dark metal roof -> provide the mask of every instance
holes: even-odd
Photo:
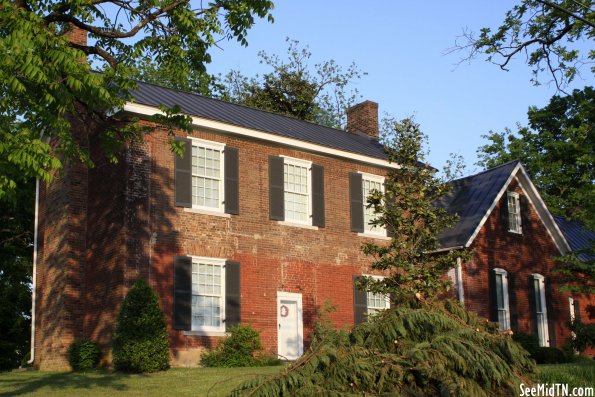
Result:
[[[588,249],[590,244],[595,240],[595,232],[588,229],[586,227],[582,222],[570,220],[560,216],[553,216],[562,233],[573,251]],[[595,259],[586,254],[582,253],[577,255],[580,260],[585,261],[592,260]]]
[[[439,206],[448,210],[448,212],[459,216],[459,221],[453,228],[445,230],[440,237],[440,244],[442,248],[448,248],[464,246],[468,241],[504,185],[519,162],[516,160],[474,175],[455,180],[450,183],[451,189],[447,196],[440,200]]]
[[[303,121],[257,109],[191,93],[178,91],[139,81],[137,88],[131,92],[135,103],[156,107],[163,105],[169,107],[179,105],[184,113],[195,116],[282,136],[345,151],[381,159],[387,159],[382,146],[378,141],[364,134],[355,134]]]

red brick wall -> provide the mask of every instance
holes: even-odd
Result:
[[[350,231],[348,173],[355,171],[382,174],[382,169],[352,162],[347,159],[332,158],[275,145],[212,132],[198,131],[192,135],[200,138],[220,142],[239,149],[240,169],[240,215],[228,217],[213,216],[187,212],[173,205],[174,160],[166,131],[159,129],[147,136],[144,143],[129,148],[119,164],[109,164],[94,151],[95,167],[88,172],[88,189],[79,202],[88,203],[87,228],[79,234],[86,239],[79,266],[84,269],[78,306],[71,309],[81,327],[75,337],[85,337],[99,342],[104,352],[105,361],[110,362],[109,349],[119,306],[127,290],[137,277],[146,277],[158,293],[167,319],[172,322],[173,258],[177,255],[190,255],[229,259],[241,262],[241,315],[243,323],[250,324],[260,332],[265,347],[272,352],[277,351],[277,291],[302,293],[304,333],[307,344],[319,308],[329,299],[339,307],[331,316],[338,326],[353,323],[353,275],[367,273],[370,260],[361,254],[360,248],[365,239]],[[269,219],[268,155],[284,155],[309,160],[324,167],[326,227],[315,230],[283,225]],[[200,346],[211,347],[220,339],[186,335],[173,329],[169,323],[173,351]],[[55,336],[63,348],[57,350],[50,344],[38,347],[40,356],[54,357],[65,365],[65,349],[75,338],[63,327]],[[46,242],[55,241],[42,260],[47,261],[49,255],[56,255],[63,241],[63,234],[55,233],[57,215],[47,221]],[[59,278],[65,289],[72,281],[46,267],[40,269],[43,278]],[[48,189],[67,196],[73,187],[62,188],[63,180],[57,180]],[[45,318],[55,305],[46,298],[37,311]],[[46,212],[59,212],[63,206],[60,202],[44,202]],[[69,217],[65,215],[60,226],[69,227]],[[46,340],[45,325],[40,338]],[[59,367],[41,365],[47,369]]]
[[[502,225],[500,214],[500,204],[499,202],[471,245],[473,252],[473,260],[463,265],[464,273],[463,281],[466,307],[487,318],[490,318],[490,309],[494,303],[489,292],[489,272],[495,268],[502,268],[509,273],[509,295],[512,299],[510,310],[512,327],[514,331],[526,333],[535,333],[535,322],[532,314],[534,309],[529,304],[529,281],[532,274],[537,273],[545,277],[547,306],[549,327],[555,329],[555,340],[550,340],[550,346],[562,347],[569,334],[566,324],[570,317],[568,295],[559,291],[558,275],[552,270],[558,265],[553,257],[561,255],[548,232],[530,203],[529,212],[522,225],[522,234],[511,233]],[[511,182],[508,190],[524,195],[516,179]],[[516,285],[510,285],[511,273]],[[516,308],[513,304],[516,299]]]

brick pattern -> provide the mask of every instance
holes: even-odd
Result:
[[[83,46],[87,46],[87,31],[84,30],[74,25],[70,24],[69,28],[71,29],[66,33],[66,38],[71,42],[75,44]]]
[[[374,138],[378,139],[379,135],[378,110],[378,103],[370,101],[365,101],[347,109],[347,131],[354,133],[361,132],[366,134]]]

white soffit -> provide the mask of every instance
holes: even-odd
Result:
[[[298,148],[303,150],[325,154],[348,159],[355,161],[388,168],[400,168],[396,165],[391,163],[386,160],[328,147],[292,138],[280,136],[270,133],[238,126],[195,116],[191,116],[193,126],[205,128],[225,133],[229,133],[284,145]],[[122,110],[141,115],[150,116],[156,114],[164,114],[160,109],[150,106],[127,102]]]

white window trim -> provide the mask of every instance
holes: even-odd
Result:
[[[381,227],[377,226],[374,230],[367,230],[368,225],[364,223],[364,233],[358,233],[358,236],[365,237],[369,237],[390,240],[392,239],[385,234],[387,234],[386,227]],[[367,173],[359,171],[358,172],[362,177],[362,185],[364,180],[380,183],[380,191],[384,194],[384,186],[385,178],[384,176]],[[363,197],[363,192],[362,195],[363,206],[364,216],[365,220],[365,214],[367,203],[367,197]]]
[[[371,278],[377,280],[382,280],[386,278],[385,276],[381,276],[368,274],[362,274],[363,277]],[[367,294],[371,292],[370,291],[366,291],[366,313],[367,315],[369,309],[378,310],[377,308],[372,308],[368,306],[368,296]],[[391,306],[390,297],[387,293],[384,298],[387,304],[387,306],[385,310],[390,308]]]
[[[300,167],[304,167],[307,169],[308,185],[307,209],[307,216],[308,220],[304,221],[293,219],[288,219],[285,211],[284,213],[284,221],[278,221],[278,223],[287,226],[293,226],[297,227],[304,226],[312,226],[312,162],[307,160],[299,159],[282,155],[281,156],[284,161],[284,165],[286,164]],[[284,185],[284,201],[285,199],[285,187]],[[318,229],[316,226],[316,230]]]
[[[194,315],[191,308],[191,330],[189,331],[189,335],[198,335],[221,336],[225,334],[226,330],[225,306],[226,296],[226,287],[225,283],[226,277],[225,259],[197,256],[191,256],[193,265],[196,262],[206,264],[211,264],[221,266],[221,296],[220,298],[221,302],[220,306],[221,310],[221,321],[219,327],[209,326],[202,326],[194,328],[192,324]],[[194,296],[193,292],[191,296]]]
[[[198,146],[208,148],[206,149],[218,150],[220,154],[219,162],[220,166],[218,207],[217,208],[192,204],[191,210],[197,210],[192,212],[202,213],[209,215],[215,215],[212,213],[224,213],[225,208],[224,203],[225,194],[224,190],[225,186],[225,166],[224,162],[225,156],[224,157],[225,144],[218,142],[206,140],[194,137],[188,137],[191,141],[193,146]],[[191,172],[191,177],[195,176]]]
[[[501,275],[502,282],[501,287],[502,285],[503,303],[504,307],[502,310],[505,310],[505,324],[499,324],[499,330],[510,330],[511,328],[510,312],[509,297],[508,282],[507,271],[503,269],[499,268],[494,268],[493,270],[496,275]],[[495,304],[496,304],[497,311],[501,310],[498,306],[498,302],[496,300]],[[498,292],[496,290],[496,295]],[[496,285],[497,288],[497,282]]]
[[[522,225],[521,220],[522,222],[521,212],[520,197],[518,193],[513,191],[507,191],[507,201],[506,201],[508,216],[508,231],[512,233],[522,234]],[[508,205],[508,197],[515,197],[515,203],[517,211],[515,215],[517,224],[518,226],[518,230],[514,230],[510,228],[510,211]]]
[[[540,324],[537,324],[539,342],[540,346],[545,347],[549,347],[549,331],[547,309],[547,305],[545,291],[545,277],[540,274],[532,274],[534,280],[539,280],[540,284],[540,300],[542,305],[541,309],[543,314],[543,320],[542,335],[539,335]],[[535,309],[537,313],[537,301]]]

